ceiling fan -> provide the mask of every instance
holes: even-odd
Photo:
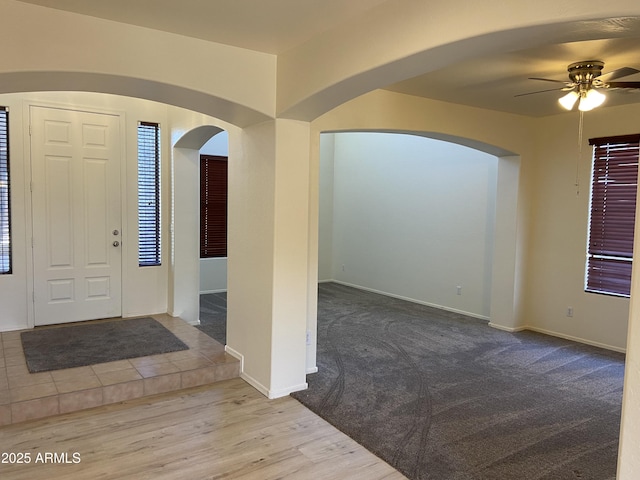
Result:
[[[637,69],[629,67],[625,67],[603,74],[604,62],[597,60],[588,60],[572,63],[567,68],[570,81],[566,81],[536,77],[530,77],[530,79],[557,83],[565,83],[564,87],[521,94],[515,96],[522,96],[551,91],[565,91],[569,92],[557,101],[566,109],[571,111],[577,103],[579,111],[588,111],[601,105],[607,96],[597,90],[606,89],[640,89],[640,81],[612,81],[620,78],[639,73]]]

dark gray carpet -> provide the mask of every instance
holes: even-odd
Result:
[[[483,321],[335,284],[320,284],[319,289],[318,316],[318,372],[307,377],[309,389],[291,395],[413,480],[615,480],[625,355],[531,332],[512,334],[493,329]],[[224,330],[223,313],[224,304],[215,298],[204,298],[201,319],[211,314],[217,330]]]
[[[200,295],[200,325],[197,325],[197,328],[222,344],[226,346],[226,292],[214,293]]]
[[[510,479],[541,480],[602,480],[615,479],[624,367],[624,355],[530,332],[512,334],[492,329],[484,321],[334,284],[321,284],[319,291],[318,346],[318,373],[308,376],[309,389],[292,395],[308,407],[412,479],[449,480],[495,480]]]
[[[156,320],[146,317],[144,318],[105,321],[52,328],[39,328],[21,333],[21,338],[28,369],[32,373],[64,369],[177,351],[189,349],[186,345]]]

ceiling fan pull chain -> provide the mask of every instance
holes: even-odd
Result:
[[[575,182],[576,192],[576,196],[579,196],[580,191],[579,190],[580,185],[579,176],[579,171],[580,163],[582,158],[583,138],[583,134],[584,112],[579,110],[579,120],[578,143],[578,154],[576,162],[576,175]]]

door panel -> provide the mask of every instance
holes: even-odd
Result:
[[[34,287],[35,325],[42,325],[121,316],[121,247],[113,242],[121,242],[120,155],[119,122],[118,116],[32,106],[30,111],[31,129],[33,232]]]

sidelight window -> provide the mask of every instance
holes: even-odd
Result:
[[[160,128],[158,123],[140,122],[138,126],[138,222],[139,236],[138,240],[139,252],[139,266],[154,266],[161,265],[161,233],[160,210]]]
[[[8,109],[5,107],[0,107],[0,274],[8,274],[12,273],[11,237],[10,178],[8,126]]]

